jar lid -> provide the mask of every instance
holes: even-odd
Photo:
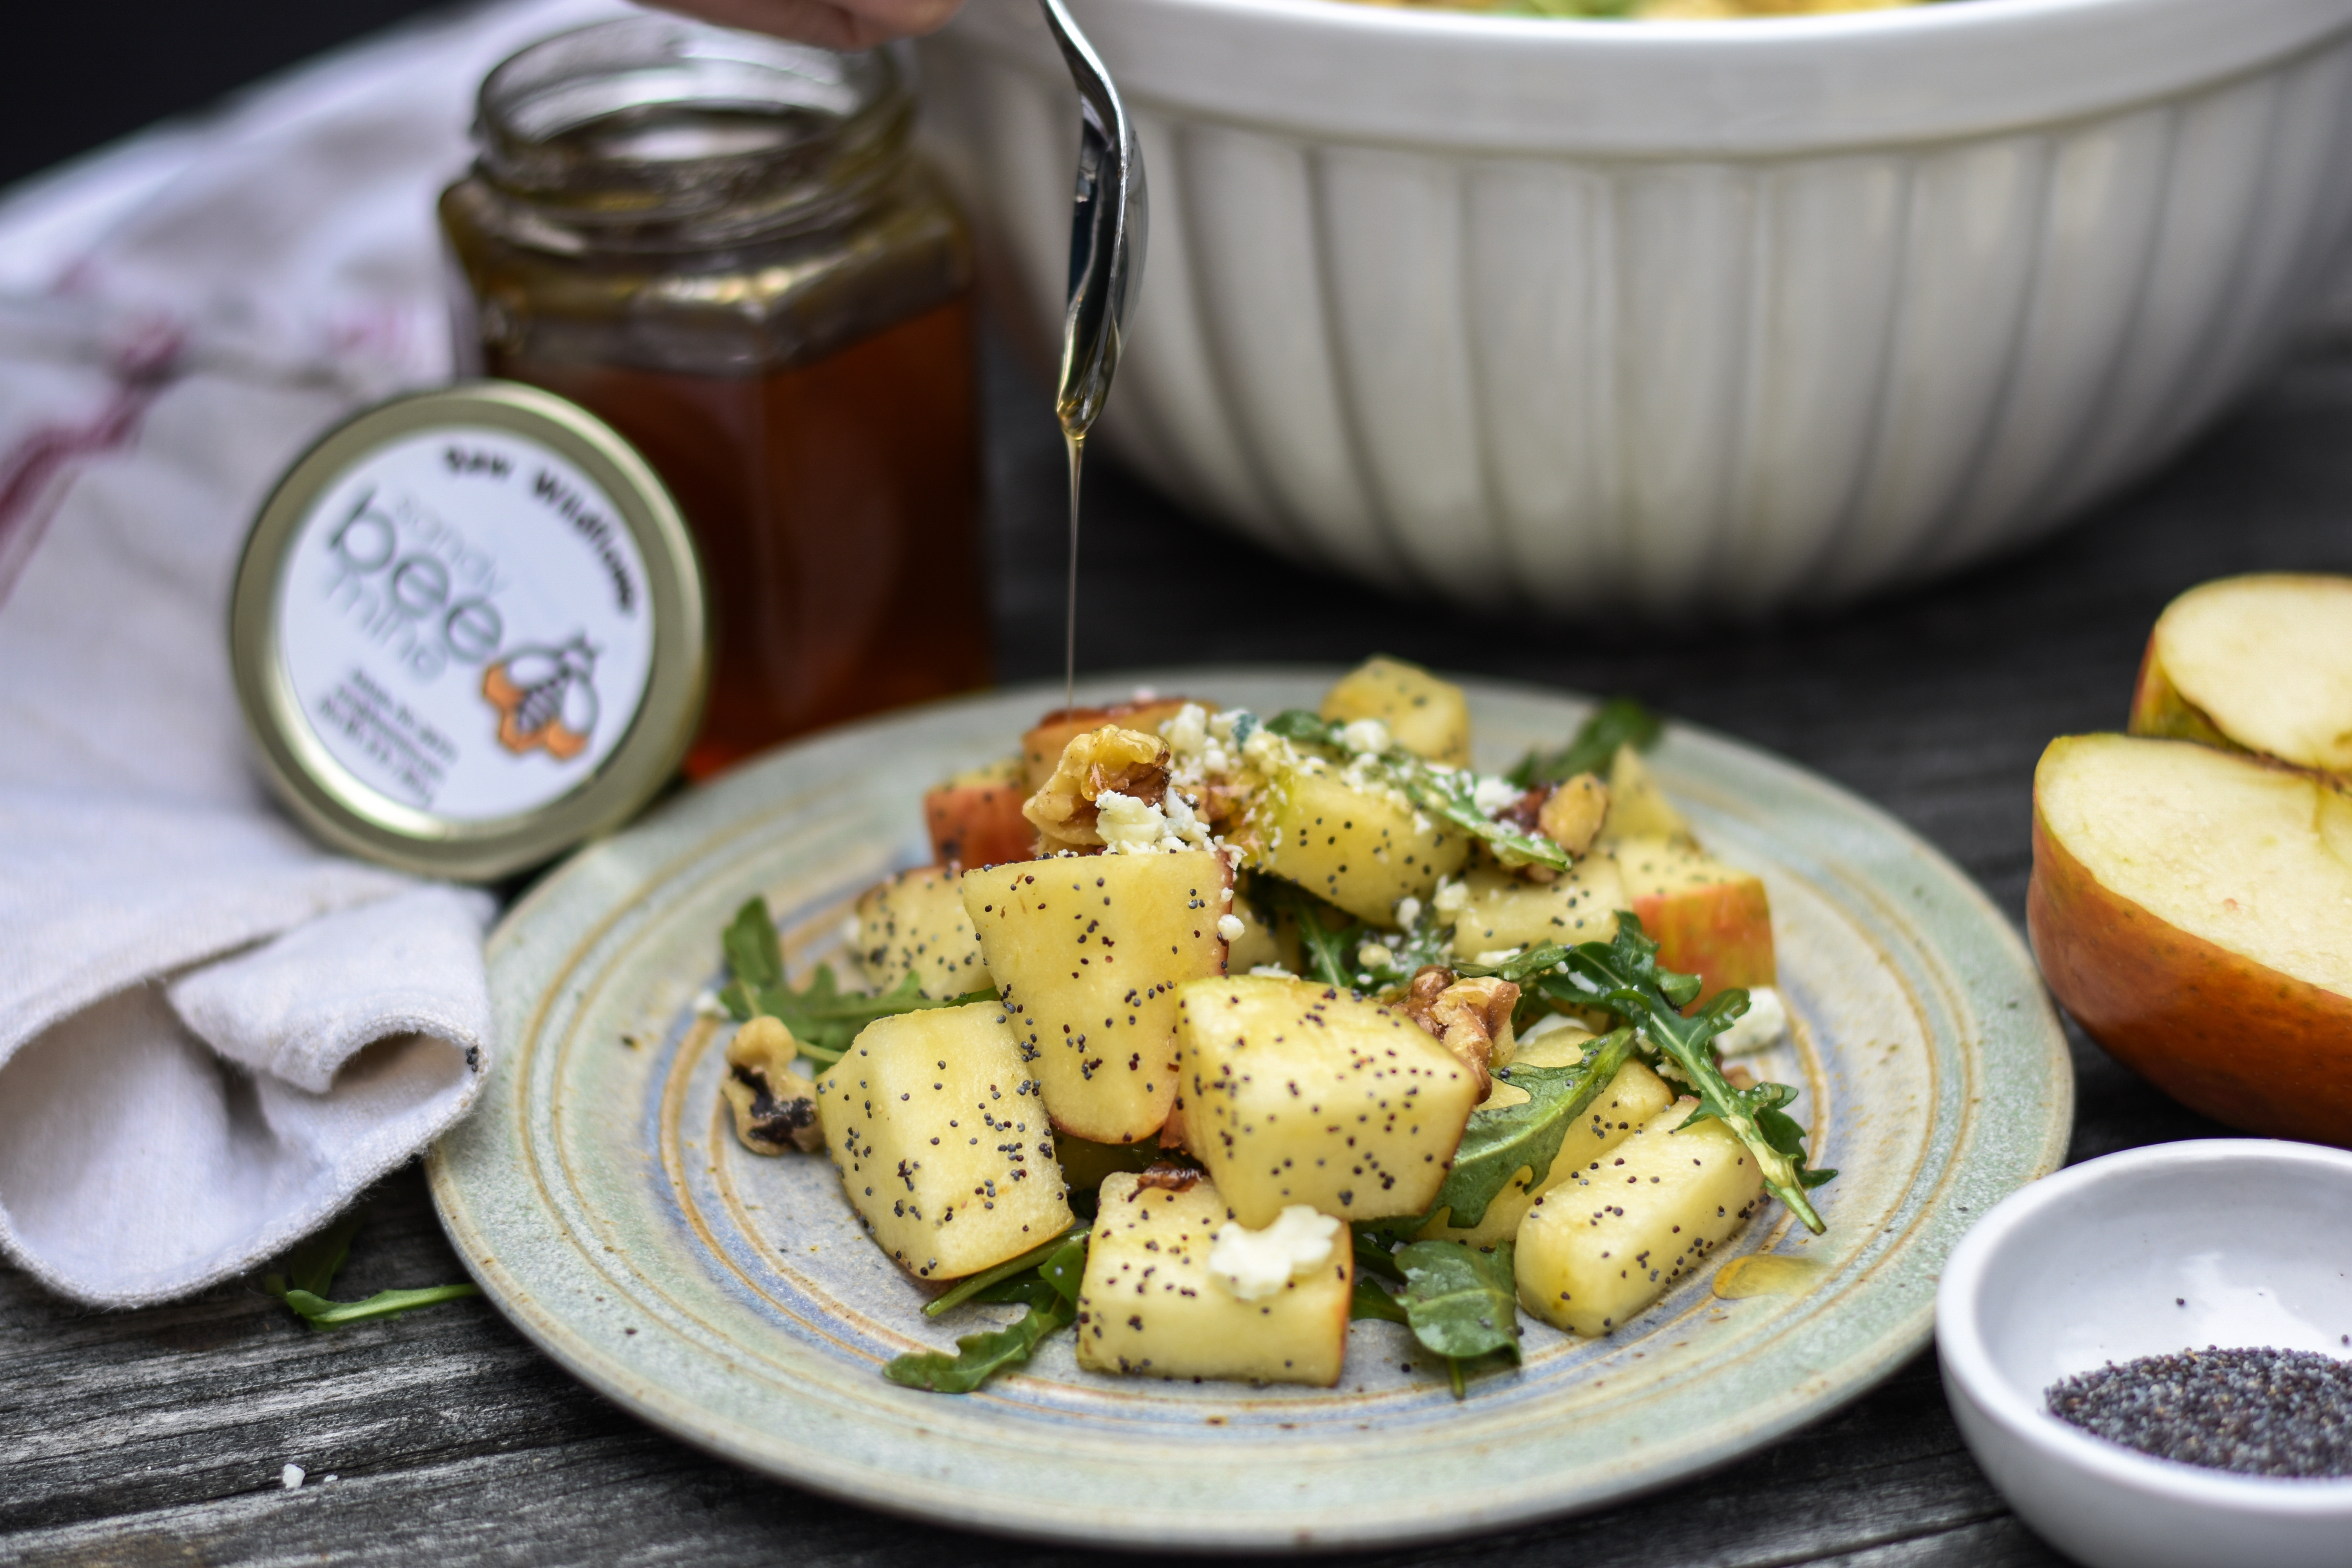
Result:
[[[699,721],[710,661],[704,585],[695,549],[677,505],[649,465],[613,428],[566,399],[518,384],[486,381],[399,398],[362,413],[327,435],[293,465],[259,512],[238,568],[232,605],[231,652],[239,700],[274,785],[308,826],[342,849],[425,875],[484,880],[540,862],[633,816],[674,775]]]

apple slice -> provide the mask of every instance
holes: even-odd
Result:
[[[1727,988],[1769,986],[1776,984],[1776,958],[1768,892],[1760,879],[1707,855],[1685,837],[1641,836],[1618,839],[1612,850],[1628,902],[1650,937],[1661,944],[1657,961],[1664,968],[1702,977],[1702,1003]]]
[[[2182,1102],[2244,1131],[2352,1145],[2352,798],[2317,777],[2188,742],[2097,734],[2058,738],[2037,767],[2028,931],[2046,980],[2061,1002],[2109,1052]]]
[[[1027,794],[1020,758],[1009,758],[1000,763],[959,773],[924,795],[923,808],[936,863],[940,866],[975,868],[1033,858],[1037,854],[1036,831],[1021,810]]]
[[[2129,727],[2133,734],[2172,737],[2258,753],[2300,767],[2352,776],[2352,577],[2262,574],[2225,579],[2195,587],[2168,605],[2150,635],[2135,692]]]

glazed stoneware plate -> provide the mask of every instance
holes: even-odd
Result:
[[[1460,1403],[1400,1326],[1355,1323],[1342,1384],[1330,1390],[1114,1379],[1078,1371],[1066,1333],[1024,1369],[969,1397],[926,1394],[885,1381],[887,1361],[1003,1321],[1014,1309],[973,1307],[926,1321],[923,1294],[864,1237],[824,1158],[751,1156],[732,1139],[718,1091],[726,1032],[696,1007],[721,980],[718,932],[745,898],[763,893],[781,921],[795,977],[842,952],[841,928],[857,893],[885,873],[927,858],[918,797],[949,772],[997,759],[1060,693],[1037,688],[865,723],[790,748],[673,802],[623,835],[583,851],[520,901],[489,943],[500,1049],[485,1102],[430,1160],[442,1220],[475,1277],[527,1335],[588,1384],[677,1436],[776,1477],[872,1507],[944,1522],[1076,1543],[1195,1551],[1374,1545],[1483,1531],[1595,1506],[1728,1462],[1853,1398],[1928,1342],[1938,1268],[1974,1215],[2061,1163],[2072,1112],[2072,1078],[2060,1031],[2027,954],[2004,919],[1953,866],[1881,813],[1794,767],[1699,731],[1671,727],[1652,764],[1712,849],[1767,880],[1792,1032],[1769,1073],[1800,1087],[1818,1162],[1843,1173],[1820,1195],[1830,1230],[1813,1238],[1772,1207],[1719,1257],[1771,1252],[1793,1262],[1744,1271],[1772,1292],[1723,1296],[1702,1276],[1612,1337],[1586,1342],[1528,1321],[1522,1366],[1475,1380]],[[1527,689],[1471,685],[1478,763],[1490,770],[1572,733],[1590,704]],[[1196,670],[1140,679],[1266,714],[1315,701],[1333,673]],[[1127,695],[1126,681],[1097,685],[1092,700]]]

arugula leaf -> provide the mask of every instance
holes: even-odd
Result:
[[[864,1026],[881,1017],[997,998],[992,988],[940,1000],[920,995],[918,978],[909,973],[886,993],[869,994],[842,991],[829,965],[818,964],[807,986],[796,991],[786,982],[776,928],[764,898],[756,897],[743,903],[720,936],[731,979],[719,993],[720,1001],[739,1022],[761,1016],[776,1016],[792,1033],[804,1055],[823,1067],[838,1061]]]
[[[1496,966],[1463,965],[1465,974],[1498,974],[1533,987],[1564,1006],[1604,1009],[1636,1026],[1701,1102],[1684,1127],[1712,1118],[1723,1121],[1757,1159],[1768,1188],[1817,1235],[1826,1226],[1807,1194],[1837,1173],[1807,1167],[1803,1129],[1782,1110],[1797,1092],[1790,1086],[1766,1083],[1738,1090],[1723,1077],[1712,1041],[1748,1010],[1747,992],[1728,989],[1692,1016],[1681,1012],[1698,994],[1699,978],[1662,970],[1654,963],[1658,944],[1647,938],[1636,915],[1619,910],[1617,935],[1612,942],[1587,942],[1570,949],[1548,943]]]
[[[1303,889],[1270,876],[1259,879],[1265,902],[1290,916],[1298,932],[1307,977],[1340,990],[1356,990],[1355,974],[1360,972],[1354,961],[1369,928],[1354,921],[1336,927],[1328,921],[1332,907]]]
[[[1043,1339],[1075,1321],[1090,1232],[1081,1224],[1020,1257],[966,1281],[925,1309],[929,1316],[964,1300],[1024,1304],[1024,1316],[1003,1328],[959,1338],[957,1352],[909,1352],[894,1359],[883,1371],[895,1383],[936,1393],[964,1394],[977,1390],[1000,1371],[1026,1363]]]
[[[1444,769],[1401,752],[1390,752],[1381,760],[1395,775],[1395,782],[1417,808],[1455,826],[1485,842],[1505,866],[1541,865],[1558,872],[1570,869],[1574,858],[1548,837],[1525,831],[1512,823],[1489,819],[1475,800],[1478,778],[1470,769]]]
[[[1504,1068],[1496,1076],[1528,1093],[1531,1099],[1511,1106],[1474,1110],[1457,1147],[1454,1164],[1430,1212],[1448,1209],[1448,1224],[1460,1229],[1475,1226],[1520,1168],[1531,1171],[1530,1188],[1547,1177],[1569,1131],[1637,1048],[1635,1031],[1622,1027],[1587,1046],[1584,1059],[1574,1067],[1552,1068],[1530,1066]]]
[[[1517,1361],[1520,1348],[1512,1245],[1504,1242],[1489,1253],[1455,1241],[1420,1241],[1401,1247],[1395,1256],[1408,1280],[1397,1299],[1417,1340],[1424,1348],[1445,1359],[1456,1399],[1464,1397],[1467,1364],[1491,1357]]]
[[[296,1248],[289,1258],[287,1274],[269,1273],[262,1281],[264,1291],[280,1300],[314,1329],[320,1330],[394,1316],[412,1310],[481,1294],[478,1287],[471,1282],[406,1289],[386,1289],[357,1302],[338,1302],[325,1297],[348,1258],[351,1243],[361,1225],[361,1216],[352,1214]]]
[[[1621,746],[1630,744],[1643,752],[1654,746],[1664,728],[1661,718],[1634,699],[1621,696],[1608,700],[1580,727],[1565,748],[1548,753],[1531,751],[1505,777],[1524,790],[1543,784],[1558,784],[1582,773],[1604,773]]]
[[[934,1393],[966,1394],[976,1391],[999,1372],[1025,1363],[1045,1337],[1076,1321],[1076,1299],[1063,1296],[1055,1285],[1041,1277],[1000,1283],[998,1300],[1020,1299],[1027,1305],[1024,1316],[1003,1328],[960,1337],[957,1352],[910,1352],[897,1357],[885,1367],[884,1375],[894,1383]]]
[[[936,1317],[1007,1279],[1036,1270],[1056,1258],[1073,1240],[1078,1241],[1081,1261],[1084,1254],[1084,1240],[1091,1227],[1083,1221],[1034,1247],[989,1269],[962,1279],[923,1308],[924,1316]]]
[[[1350,1321],[1372,1320],[1388,1321],[1409,1326],[1410,1319],[1406,1310],[1386,1287],[1374,1278],[1359,1272],[1353,1285],[1350,1308]]]
[[[324,1330],[358,1322],[386,1318],[421,1308],[479,1295],[479,1287],[470,1282],[415,1289],[382,1290],[358,1302],[333,1302],[305,1289],[289,1289],[278,1298],[314,1329]]]
[[[1403,1226],[1417,1229],[1422,1222],[1417,1216],[1402,1222],[1387,1222],[1389,1228],[1384,1230],[1379,1223],[1353,1225],[1352,1247],[1359,1279],[1368,1271],[1401,1285],[1406,1278],[1393,1259],[1393,1247],[1410,1237],[1411,1231]]]
[[[1560,872],[1570,868],[1572,858],[1557,844],[1541,835],[1528,833],[1511,823],[1491,820],[1475,801],[1478,775],[1469,768],[1455,769],[1436,765],[1401,747],[1392,746],[1377,756],[1354,759],[1368,763],[1420,810],[1449,823],[1486,843],[1506,865],[1541,865]],[[1296,744],[1318,747],[1338,757],[1353,757],[1341,738],[1342,724],[1328,721],[1305,710],[1288,710],[1267,721],[1265,728]]]
[[[721,948],[732,977],[738,984],[751,992],[782,984],[785,977],[778,931],[764,897],[755,897],[742,904],[721,934]]]

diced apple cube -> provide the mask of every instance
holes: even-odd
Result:
[[[1633,745],[1620,745],[1612,758],[1606,788],[1607,809],[1594,841],[1605,847],[1623,838],[1654,837],[1689,837],[1689,824],[1670,801]]]
[[[858,963],[870,985],[887,992],[912,973],[920,994],[940,1001],[987,989],[992,982],[953,875],[939,867],[922,867],[901,872],[866,891],[856,904]]]
[[[1394,923],[1397,904],[1407,897],[1427,900],[1441,878],[1459,868],[1468,856],[1468,837],[1418,811],[1392,792],[1357,787],[1321,757],[1292,754],[1273,773],[1249,809],[1246,831],[1261,868],[1299,885],[1357,918],[1382,926]]]
[[[1035,854],[1036,833],[1021,810],[1028,795],[1020,758],[1008,758],[1002,763],[960,773],[925,795],[922,805],[935,860],[940,866],[970,868],[1032,858]]]
[[[1270,1225],[1286,1206],[1303,1204],[1349,1221],[1414,1215],[1425,1211],[1442,1186],[1468,1116],[1482,1095],[1476,1077],[1432,1037],[1397,1014],[1310,981],[1274,976],[1235,976],[1188,984],[1178,993],[1186,1142],[1209,1170],[1241,1223],[1254,1229]]]
[[[1623,1326],[1691,1272],[1756,1211],[1763,1189],[1760,1171],[1735,1133],[1716,1119],[1682,1128],[1696,1102],[1685,1100],[1668,1107],[1594,1163],[1539,1195],[1520,1226],[1515,1250],[1516,1275],[1522,1305],[1554,1326],[1591,1338]]]
[[[1324,697],[1318,715],[1328,721],[1379,720],[1385,724],[1396,744],[1431,761],[1453,767],[1467,766],[1470,759],[1470,722],[1466,700],[1462,689],[1417,666],[1385,657],[1374,657],[1340,679]]]
[[[1639,837],[1620,841],[1613,848],[1627,905],[1641,919],[1645,932],[1661,945],[1657,961],[1667,969],[1701,976],[1703,1002],[1727,988],[1768,986],[1776,983],[1776,960],[1769,898],[1762,879],[1707,855],[1685,837]]]
[[[1475,959],[1484,953],[1550,942],[1567,945],[1614,938],[1617,911],[1627,907],[1626,894],[1616,863],[1606,856],[1590,856],[1576,862],[1569,871],[1549,885],[1526,880],[1498,868],[1474,868],[1464,878],[1462,904],[1456,914],[1451,950],[1458,959]]]
[[[1078,1363],[1088,1370],[1169,1378],[1219,1378],[1330,1386],[1339,1380],[1346,1351],[1352,1291],[1352,1258],[1349,1229],[1342,1224],[1322,1262],[1298,1268],[1287,1282],[1262,1300],[1244,1300],[1213,1274],[1209,1263],[1218,1235],[1234,1217],[1212,1180],[1202,1178],[1189,1185],[1147,1185],[1135,1174],[1114,1174],[1102,1183],[1081,1289],[1076,1325]]]
[[[1137,1142],[1158,1132],[1174,1101],[1177,1080],[1176,991],[1183,982],[1224,972],[1225,944],[1217,924],[1225,912],[1231,873],[1225,858],[1213,850],[1060,858],[964,873],[961,895],[1025,1057],[1044,1087],[1045,1103],[1057,1127],[1078,1137],[1112,1144]]]
[[[852,1205],[883,1250],[918,1279],[950,1279],[983,1270],[1039,1245],[1073,1223],[1041,1098],[1003,1008],[990,1002],[886,1016],[861,1030],[847,1054],[817,1081],[817,1100],[827,1145]]]

